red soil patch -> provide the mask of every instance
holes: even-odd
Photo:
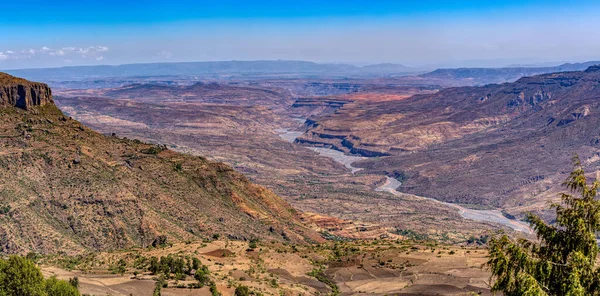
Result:
[[[225,249],[218,249],[210,252],[204,253],[202,254],[204,255],[214,257],[228,257],[234,254],[230,251]]]

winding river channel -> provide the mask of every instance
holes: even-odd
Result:
[[[479,210],[469,209],[462,206],[437,200],[432,198],[420,197],[425,200],[429,200],[456,209],[463,218],[478,221],[496,223],[513,229],[517,231],[530,234],[532,231],[528,224],[518,220],[513,220],[506,217],[498,210]],[[328,148],[320,147],[305,147],[314,151],[323,156],[329,157],[343,165],[354,173],[363,169],[352,166],[353,163],[359,160],[366,159],[366,157],[347,155],[343,152]],[[397,196],[403,195],[397,189],[401,184],[401,182],[393,178],[386,176],[387,179],[385,183],[375,189],[375,191],[387,192]],[[304,132],[295,131],[291,131],[287,129],[278,129],[276,131],[281,138],[291,143],[298,137]]]

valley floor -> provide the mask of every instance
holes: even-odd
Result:
[[[255,250],[250,250],[247,242],[231,241],[219,241],[178,244],[165,248],[138,249],[118,252],[92,254],[78,258],[48,257],[40,260],[45,277],[55,275],[60,279],[68,279],[77,276],[80,282],[80,290],[83,294],[98,295],[151,295],[154,289],[156,277],[139,264],[142,258],[157,257],[169,255],[198,257],[208,267],[219,291],[224,295],[233,295],[237,285],[249,286],[250,290],[265,295],[313,295],[337,293],[343,295],[367,294],[376,295],[396,294],[401,295],[491,295],[488,289],[489,273],[482,267],[486,260],[486,250],[477,248],[439,245],[435,243],[417,243],[409,241],[391,241],[376,240],[368,241],[341,242],[310,246],[298,246],[275,243],[259,243]],[[178,285],[184,285],[195,282],[191,277],[179,281],[171,280],[168,288],[162,289],[162,295],[211,295],[207,286],[199,289],[174,288]],[[110,273],[111,268],[121,259],[127,262],[126,272],[122,276]]]

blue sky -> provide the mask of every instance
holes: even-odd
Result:
[[[388,62],[419,66],[498,66],[516,63],[538,63],[600,59],[600,41],[596,34],[600,28],[600,4],[595,1],[462,1],[360,1],[356,0],[334,1],[233,1],[229,0],[211,1],[157,0],[137,1],[115,0],[93,1],[50,1],[31,0],[2,3],[4,14],[0,20],[0,69],[75,65],[181,61],[281,59],[308,60],[320,62],[345,62],[358,64]]]

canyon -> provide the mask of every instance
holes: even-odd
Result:
[[[332,147],[340,151],[368,156],[383,156],[358,162],[354,166],[366,169],[366,173],[380,173],[402,180],[401,191],[444,201],[472,206],[488,206],[501,208],[514,217],[530,211],[539,211],[545,208],[548,200],[556,199],[560,184],[568,172],[555,168],[568,168],[572,153],[578,153],[593,172],[597,171],[597,155],[596,148],[598,109],[597,102],[599,77],[598,66],[591,66],[584,71],[555,73],[522,78],[513,83],[475,87],[449,88],[433,94],[418,95],[401,100],[347,105],[336,113],[313,117],[307,124],[307,132],[299,137],[299,142]]]
[[[488,274],[469,261],[483,262],[477,247],[501,230],[513,237],[533,237],[532,229],[522,219],[526,212],[536,212],[551,220],[546,203],[556,199],[572,153],[579,154],[588,171],[598,175],[597,139],[599,66],[590,66],[584,71],[562,72],[521,78],[513,82],[480,86],[445,87],[435,84],[439,78],[400,78],[391,84],[389,78],[317,79],[296,78],[153,82],[129,77],[134,83],[104,88],[54,88],[4,75],[6,86],[2,97],[0,169],[2,202],[0,245],[4,253],[22,253],[29,249],[46,255],[43,271],[49,275],[81,275],[87,291],[147,291],[155,281],[144,275],[131,279],[115,276],[104,284],[95,272],[106,272],[123,259],[127,269],[139,271],[134,262],[112,250],[130,249],[137,253],[161,254],[152,248],[167,239],[173,248],[163,252],[198,251],[220,278],[215,278],[219,291],[229,291],[231,282],[247,284],[260,291],[299,290],[323,293],[338,289],[347,294],[368,291],[372,293],[490,293],[484,281]],[[84,270],[96,266],[92,275],[62,270],[60,260],[76,260]],[[270,276],[247,271],[238,272],[236,268],[262,268],[268,263]],[[259,254],[244,248],[247,241],[263,241]],[[82,254],[91,252],[105,261],[86,261]],[[317,267],[330,282],[310,276]],[[236,254],[236,259],[214,258],[220,252]],[[329,259],[341,253],[347,264]],[[173,282],[164,291],[178,294]],[[216,262],[231,264],[231,270]],[[285,263],[294,259],[296,268]],[[454,268],[469,272],[456,274]],[[447,274],[431,274],[443,270]]]
[[[407,230],[429,237],[456,243],[500,229],[528,236],[531,231],[521,220],[526,212],[536,212],[551,220],[546,202],[556,199],[560,181],[565,178],[571,153],[579,153],[593,172],[598,160],[594,151],[595,87],[598,82],[598,67],[590,66],[585,71],[565,72],[526,77],[510,83],[445,88],[435,85],[439,78],[418,82],[420,78],[401,77],[392,85],[389,78],[355,78],[351,80],[294,78],[286,79],[258,78],[222,81],[216,80],[199,81],[179,80],[147,83],[145,77],[137,83],[107,88],[56,88],[53,101],[68,115],[111,137],[137,139],[181,152],[209,157],[213,161],[225,162],[251,180],[272,190],[306,215],[302,218],[334,235],[358,238],[394,237]]]
[[[384,123],[396,121],[392,114],[386,119],[362,117],[361,112],[377,111],[402,113],[389,107],[421,97],[435,96],[447,90],[437,90],[432,83],[391,85],[388,80],[372,79],[355,79],[350,83],[332,79],[309,80],[305,79],[274,80],[270,79],[251,79],[246,80],[175,84],[144,83],[104,89],[57,89],[57,104],[68,114],[102,132],[164,144],[178,151],[208,156],[212,159],[226,162],[255,182],[268,187],[303,212],[334,217],[340,220],[332,224],[316,217],[320,223],[328,224],[328,232],[346,236],[367,238],[393,236],[405,229],[454,242],[463,241],[474,235],[484,235],[498,228],[523,233],[529,233],[518,219],[519,212],[507,210],[499,205],[471,200],[452,207],[438,201],[444,198],[405,190],[415,180],[403,181],[402,170],[410,169],[400,165],[391,170],[372,162],[392,160],[396,151],[408,153],[412,147],[392,147],[385,151],[385,145],[366,142],[364,138],[376,138],[387,131],[394,131],[395,126],[386,127]],[[344,129],[334,130],[329,123],[341,118],[340,125],[358,131],[365,122],[369,136],[360,135],[360,145],[353,134]],[[393,193],[373,190],[386,182],[392,176],[404,184]],[[405,138],[414,141],[415,148],[426,139],[407,132]],[[469,220],[464,215],[473,211],[488,211],[483,216],[474,214]],[[459,131],[447,134],[448,140],[461,135]],[[455,224],[451,231],[447,231],[447,223]]]

